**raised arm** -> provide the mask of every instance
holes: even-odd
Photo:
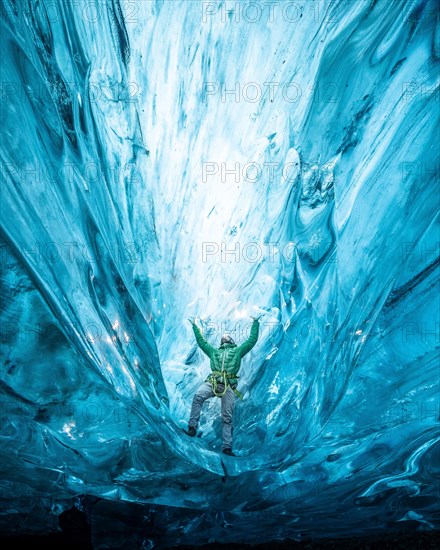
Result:
[[[199,328],[193,320],[189,319],[190,323],[191,322],[197,343],[204,353],[210,358],[211,358],[212,354],[215,349],[211,344],[209,344],[202,334]]]
[[[245,355],[254,347],[257,342],[259,333],[259,318],[252,318],[254,319],[252,324],[249,338],[242,344],[238,348],[239,353],[242,358]]]

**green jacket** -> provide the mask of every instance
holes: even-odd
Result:
[[[252,323],[250,337],[238,347],[236,344],[224,343],[217,349],[206,341],[197,325],[194,322],[192,325],[197,343],[202,350],[210,359],[210,366],[212,371],[221,371],[224,358],[223,368],[229,374],[236,375],[240,369],[241,359],[254,347],[257,342],[259,333],[259,320],[255,319]],[[238,381],[236,377],[232,377],[228,379],[231,386],[236,385]]]

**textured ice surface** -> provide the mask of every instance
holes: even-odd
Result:
[[[272,3],[173,1],[70,1],[2,0],[2,127],[1,429],[2,529],[20,532],[50,527],[74,495],[87,494],[116,502],[137,502],[159,507],[165,543],[199,543],[214,539],[257,542],[275,538],[356,534],[387,529],[432,529],[438,504],[439,232],[438,148],[439,108],[439,34],[437,1],[305,1]],[[243,362],[235,414],[234,448],[240,459],[221,456],[219,401],[206,402],[198,439],[183,435],[193,394],[209,371],[208,361],[196,347],[187,317],[200,316],[207,337],[214,345],[226,329],[240,342],[249,334],[249,313],[264,311],[260,341]]]

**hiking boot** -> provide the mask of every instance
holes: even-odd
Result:
[[[234,454],[231,448],[224,448],[222,452],[227,455],[232,456],[238,456]]]
[[[196,428],[192,426],[189,426],[187,431],[186,429],[185,432],[186,434],[192,437],[196,436]]]

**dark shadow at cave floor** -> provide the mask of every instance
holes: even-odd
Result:
[[[269,542],[255,545],[245,544],[225,544],[215,543],[198,546],[182,546],[164,547],[159,544],[155,548],[166,550],[188,550],[192,549],[203,550],[221,550],[225,549],[232,550],[271,550],[275,549],[342,550],[373,550],[377,549],[402,550],[406,549],[421,550],[437,550],[440,546],[440,531],[430,531],[415,533],[390,533],[359,538],[307,540],[299,542],[290,540]],[[55,533],[43,536],[32,536],[0,537],[1,549],[15,548],[22,542],[26,548],[43,547],[47,549],[64,548],[93,549],[90,539],[90,531],[75,534]],[[114,548],[122,548],[115,544]]]

